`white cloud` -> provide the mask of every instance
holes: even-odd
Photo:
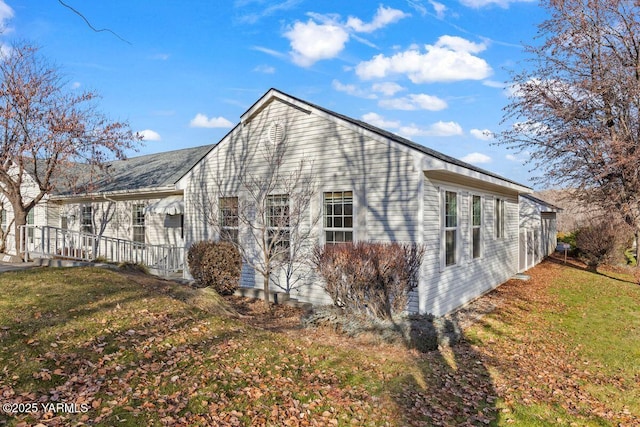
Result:
[[[503,82],[492,80],[485,80],[481,83],[485,86],[494,88],[503,89],[506,87],[506,84]]]
[[[536,0],[459,0],[462,4],[468,7],[475,8],[479,8],[491,5],[496,5],[504,8],[508,8],[511,3],[526,2],[531,2]]]
[[[487,129],[482,130],[478,129],[471,129],[469,132],[471,135],[478,139],[486,141],[491,140],[495,138],[495,134],[494,133]]]
[[[394,82],[383,82],[379,83],[374,83],[372,86],[372,91],[379,92],[387,96],[392,96],[401,91],[405,90],[405,88],[398,84]]]
[[[159,53],[151,56],[151,59],[156,60],[160,60],[165,61],[169,59],[170,57],[170,55],[165,53]]]
[[[488,63],[483,59],[474,55],[487,48],[483,43],[474,43],[463,38],[444,35],[433,45],[425,45],[425,52],[421,52],[419,48],[414,48],[388,56],[381,54],[377,55],[370,60],[359,63],[356,67],[356,74],[362,79],[384,78],[394,74],[404,74],[414,83],[447,82],[466,80],[482,80],[492,75],[492,70]]]
[[[340,54],[351,37],[375,48],[375,45],[359,37],[354,33],[371,33],[410,15],[396,9],[380,6],[371,22],[367,23],[356,17],[349,17],[346,22],[341,22],[339,15],[335,14],[324,15],[315,13],[308,13],[309,19],[306,23],[297,21],[283,34],[289,40],[291,49],[290,54],[294,63],[303,67],[308,67],[321,60],[334,58]]]
[[[350,28],[357,32],[361,32],[370,33],[374,31],[396,22],[410,15],[399,10],[385,7],[380,5],[371,23],[365,23],[360,19],[356,17],[349,17],[346,24]]]
[[[332,86],[335,90],[346,93],[352,96],[369,99],[375,99],[378,97],[374,94],[368,93],[367,91],[363,90],[352,84],[343,84],[337,80],[335,78],[332,82]]]
[[[484,154],[476,152],[473,152],[461,158],[462,161],[473,164],[478,164],[489,163],[493,160],[488,156]]]
[[[74,82],[71,84],[71,88],[73,89],[77,89],[81,87],[82,86],[80,82]]]
[[[259,46],[253,46],[252,49],[266,54],[274,57],[282,59],[287,58],[287,55],[281,52],[271,49]]]
[[[445,109],[448,106],[446,102],[438,97],[425,94],[411,94],[405,97],[392,99],[386,99],[379,101],[379,106],[389,109],[404,110],[408,111],[413,110],[420,110],[437,111]]]
[[[297,22],[283,35],[289,39],[292,50],[291,53],[294,63],[303,67],[309,67],[319,60],[335,58],[343,49],[349,38],[348,32],[339,24],[330,22],[319,24],[310,19],[307,23]]]
[[[439,121],[426,128],[421,128],[414,124],[400,127],[399,132],[402,135],[409,138],[417,136],[427,136],[442,137],[463,135],[462,127],[457,122],[445,122]]]
[[[162,139],[161,138],[160,134],[152,130],[148,129],[140,131],[137,133],[142,136],[144,141],[159,141]]]
[[[229,128],[233,127],[233,123],[223,117],[218,117],[208,118],[205,114],[198,113],[190,122],[190,127],[205,128]]]
[[[6,30],[6,22],[13,18],[14,14],[14,12],[12,8],[4,2],[5,1],[0,0],[0,30]]]
[[[258,72],[266,74],[274,74],[275,72],[275,68],[272,66],[264,65],[260,65],[254,68],[255,73],[256,72]]]
[[[433,7],[435,12],[438,19],[442,19],[445,17],[445,13],[447,9],[447,8],[444,4],[431,0],[429,2],[432,6]]]
[[[378,114],[373,112],[362,115],[363,121],[372,125],[385,129],[395,129],[400,127],[400,122],[396,121],[390,121],[386,120]]]
[[[526,151],[523,152],[515,154],[507,154],[505,157],[507,160],[519,163],[524,163],[530,158],[531,154],[530,152]]]

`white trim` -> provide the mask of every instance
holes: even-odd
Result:
[[[320,192],[320,207],[321,211],[320,226],[321,227],[320,234],[320,245],[326,245],[326,231],[340,231],[349,230],[348,226],[339,228],[335,227],[325,227],[325,200],[324,198],[326,193],[351,192],[352,196],[352,225],[350,228],[352,234],[352,238],[351,242],[355,243],[357,240],[357,236],[356,232],[357,228],[357,211],[356,192],[352,189],[342,189],[324,190]]]
[[[485,216],[484,201],[485,197],[481,194],[473,192],[469,194],[469,219],[468,223],[469,227],[469,262],[482,259],[484,256],[484,243],[483,232],[486,224],[485,221]],[[473,232],[474,228],[473,219],[474,221],[473,203],[474,197],[480,197],[480,215],[479,236],[480,240],[479,257],[473,257],[474,247],[474,239]]]
[[[439,188],[440,196],[440,270],[443,271],[461,264],[461,254],[460,250],[461,244],[461,219],[460,210],[461,190],[451,187],[443,186]],[[455,230],[455,240],[454,263],[446,266],[446,233],[447,229],[446,224],[446,193],[454,193],[456,202],[456,227],[448,227]]]

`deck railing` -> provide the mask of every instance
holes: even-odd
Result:
[[[20,227],[20,248],[25,260],[38,257],[66,259],[84,261],[93,261],[100,259],[110,262],[122,263],[127,262],[144,264],[159,275],[166,276],[183,270],[184,264],[184,248],[174,245],[153,245],[122,239],[97,235],[49,226],[42,226],[26,225]]]

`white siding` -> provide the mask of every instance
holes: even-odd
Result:
[[[432,181],[425,177],[424,204],[425,208],[424,223],[424,240],[426,247],[426,253],[422,268],[422,275],[419,290],[419,306],[410,306],[411,310],[438,315],[442,315],[470,301],[485,292],[503,283],[517,272],[518,222],[518,207],[516,195],[503,194],[486,192],[479,188],[462,187],[451,183]],[[459,208],[459,247],[457,264],[445,268],[442,261],[441,232],[441,189],[458,192]],[[476,259],[471,258],[470,223],[470,199],[473,194],[482,196],[483,214],[483,221],[481,230],[482,256]],[[497,197],[505,200],[505,238],[495,238],[494,204]]]
[[[362,241],[390,241],[423,243],[426,248],[419,287],[410,297],[409,311],[442,315],[508,280],[518,270],[518,189],[523,187],[510,183],[499,184],[499,179],[492,177],[485,183],[482,173],[475,171],[457,180],[459,165],[449,171],[443,161],[434,159],[423,153],[369,132],[352,123],[342,121],[310,106],[309,111],[274,98],[256,105],[243,116],[244,121],[225,137],[178,185],[185,190],[185,235],[186,247],[199,240],[217,238],[211,219],[217,215],[217,199],[221,196],[238,196],[241,202],[248,199],[237,176],[265,174],[269,166],[261,152],[269,142],[265,132],[275,120],[284,126],[288,148],[281,171],[294,170],[303,159],[311,163],[319,185],[309,212],[310,218],[321,211],[324,191],[352,191],[354,199],[354,239]],[[441,188],[447,188],[459,194],[458,258],[456,266],[444,267],[441,243]],[[470,197],[475,194],[483,197],[482,257],[474,260],[471,254],[470,211]],[[315,277],[307,277],[304,285],[291,292],[294,297],[317,304],[330,302]],[[496,198],[504,200],[506,213],[504,238],[495,237],[494,207]],[[262,288],[262,278],[245,266],[241,285]],[[446,178],[440,181],[427,177],[422,169]],[[319,243],[323,242],[322,219],[316,228]],[[247,230],[240,230],[241,241],[247,242]]]
[[[416,167],[416,155],[413,151],[399,148],[395,143],[373,139],[356,130],[340,125],[319,115],[306,113],[275,100],[253,117],[247,125],[238,127],[227,137],[192,171],[185,194],[185,223],[187,247],[197,240],[216,238],[208,217],[216,214],[215,206],[220,195],[239,196],[240,200],[246,199],[236,177],[242,173],[250,173],[256,176],[266,172],[267,166],[261,152],[269,142],[264,133],[275,119],[285,126],[287,151],[282,171],[295,170],[303,159],[313,168],[318,185],[317,192],[312,201],[309,219],[322,209],[323,193],[331,191],[352,191],[354,199],[354,239],[362,241],[392,241],[415,242],[421,239],[420,207],[421,203],[422,172]],[[329,303],[328,299],[315,277],[305,279],[306,284],[293,291],[292,296],[315,303]],[[253,277],[249,271],[244,271],[242,281],[244,286],[262,287],[262,276]],[[315,226],[319,244],[322,240],[322,220]]]
[[[94,232],[99,235],[127,240],[133,240],[133,208],[135,204],[149,205],[162,199],[159,198],[141,198],[132,200],[97,200],[80,203],[70,203],[63,205],[59,208],[58,218],[63,215],[67,216],[69,230],[80,231],[81,215],[82,206],[91,205],[93,212]],[[155,245],[183,245],[181,221],[181,215],[171,215],[148,213],[145,216],[145,243]],[[60,227],[60,219],[55,223],[49,225]]]

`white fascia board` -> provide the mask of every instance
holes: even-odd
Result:
[[[505,191],[509,193],[525,194],[529,194],[533,192],[531,188],[503,179],[474,170],[466,168],[426,156],[423,162],[422,168],[425,175],[443,181],[461,181],[469,185],[476,187]]]

